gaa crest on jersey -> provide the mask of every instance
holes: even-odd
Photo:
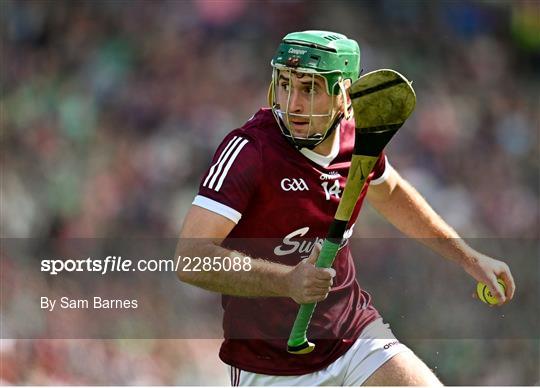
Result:
[[[285,178],[281,180],[280,185],[282,190],[287,192],[288,191],[309,191],[309,188],[306,182],[301,178]]]

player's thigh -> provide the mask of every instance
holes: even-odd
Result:
[[[415,386],[442,386],[442,384],[431,370],[427,366],[424,362],[417,357],[413,352],[403,352],[397,354],[386,362],[369,377],[363,384],[366,386],[402,386],[406,385]]]
[[[279,387],[286,386],[290,387],[303,386],[308,386],[312,387],[317,386],[340,386],[342,378],[338,375],[334,375],[334,370],[328,367],[315,372],[302,375],[284,376],[276,376],[253,373],[229,366],[229,370],[232,386],[252,386],[275,387]]]

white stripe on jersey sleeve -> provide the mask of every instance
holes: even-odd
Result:
[[[239,137],[235,136],[228,144],[222,152],[215,164],[211,168],[209,173],[207,177],[203,183],[203,186],[207,187],[212,188],[214,182],[216,178],[219,174],[224,163],[231,151],[238,143],[241,139]],[[208,187],[208,182],[211,178],[210,185]]]
[[[388,177],[392,171],[393,169],[392,165],[390,164],[386,155],[385,156],[385,169],[382,175],[376,179],[374,179],[370,181],[370,185],[375,185],[382,184]]]
[[[221,215],[231,220],[236,224],[238,223],[242,216],[242,214],[230,207],[209,198],[205,197],[201,195],[197,195],[192,203],[192,204],[203,208],[209,210],[213,212]]]
[[[234,161],[244,146],[248,143],[248,139],[244,139],[236,149],[234,153],[229,160],[225,168],[217,185],[214,190],[219,191],[227,174],[231,167]]]

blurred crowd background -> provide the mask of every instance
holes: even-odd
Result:
[[[359,41],[362,54],[361,65],[365,73],[380,68],[394,68],[413,80],[418,99],[416,111],[387,151],[391,162],[465,238],[539,238],[539,234],[540,4],[536,1],[287,1],[223,0],[173,1],[28,1],[0,0],[0,16],[1,238],[175,238],[216,147],[226,133],[242,124],[265,103],[270,74],[269,62],[281,38],[290,31],[309,29],[333,29]],[[1,382],[15,384],[227,384],[227,377],[215,354],[219,341],[143,341],[1,340]],[[481,350],[492,351],[489,344],[458,347],[454,359],[432,360],[450,384],[538,384],[538,371],[521,369],[511,358],[524,347],[512,340],[501,347],[500,364],[486,363]],[[368,208],[356,228],[357,237],[396,236],[396,232]],[[16,259],[2,254],[3,265],[14,266]],[[498,381],[485,371],[504,371]],[[3,312],[16,299],[1,300]],[[472,373],[460,373],[456,365],[467,366]],[[381,262],[382,268],[392,272],[392,262]],[[532,342],[538,360],[539,341]],[[532,257],[534,269],[539,257]]]

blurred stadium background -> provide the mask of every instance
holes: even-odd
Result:
[[[536,1],[295,1],[26,1],[0,0],[1,161],[1,238],[90,238],[175,237],[217,144],[227,132],[243,124],[265,102],[270,73],[269,61],[281,37],[290,31],[306,29],[333,29],[358,40],[362,51],[362,67],[366,72],[379,68],[394,68],[413,80],[418,97],[416,112],[388,151],[393,165],[418,187],[440,213],[466,238],[538,239],[539,234],[540,3]],[[2,340],[0,351],[2,361],[0,382],[10,384],[126,385],[130,384],[227,385],[227,376],[217,357],[218,340]],[[523,341],[454,340],[436,344],[445,357],[432,353],[433,343],[417,344],[420,353],[446,383],[456,385],[538,385],[539,338]],[[398,234],[368,208],[355,230],[358,237],[390,237]],[[1,312],[21,302],[14,292],[2,303]],[[393,272],[392,260],[378,261],[379,271]],[[528,363],[518,362],[525,349],[533,351]],[[4,265],[16,265],[3,256]],[[538,255],[531,266],[538,269]],[[538,271],[533,271],[533,280],[538,281]]]

